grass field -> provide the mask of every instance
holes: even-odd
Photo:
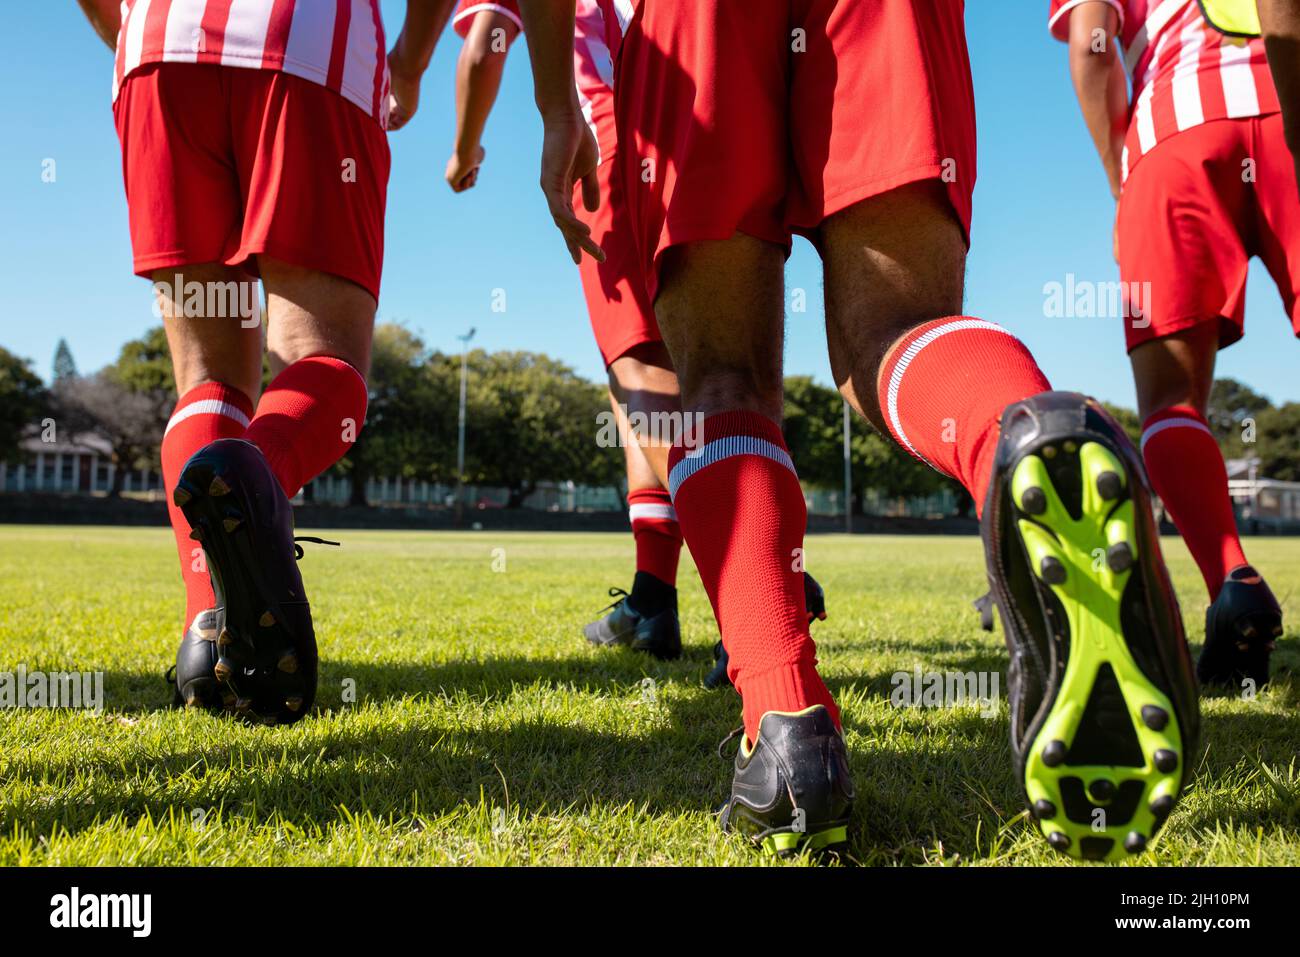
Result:
[[[686,655],[672,665],[586,646],[578,630],[606,604],[605,588],[630,583],[630,535],[341,532],[342,549],[309,547],[302,570],[313,601],[323,661],[318,713],[290,728],[250,728],[222,718],[171,710],[163,677],[179,637],[180,587],[171,537],[167,530],[0,526],[0,670],[104,671],[105,711],[0,710],[0,864],[756,864],[766,860],[716,828],[712,812],[729,788],[730,769],[713,751],[739,717],[735,694],[702,689],[716,632],[706,598],[685,559],[681,603]],[[979,544],[974,538],[814,537],[808,542],[808,566],[826,587],[831,619],[815,626],[824,673],[842,708],[858,795],[851,857],[864,864],[1062,864],[1030,829],[1010,771],[1005,701],[991,718],[976,708],[897,709],[888,702],[895,671],[1000,671],[1005,665],[1001,635],[982,633],[968,602],[984,590]],[[1255,540],[1247,548],[1274,584],[1290,615],[1290,630],[1275,656],[1274,686],[1252,700],[1205,699],[1205,742],[1194,785],[1142,864],[1300,864],[1300,641],[1300,540]],[[1199,577],[1180,541],[1166,543],[1192,641],[1200,645],[1205,600]]]

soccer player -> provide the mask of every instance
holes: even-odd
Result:
[[[679,385],[646,294],[621,196],[621,185],[612,181],[617,144],[614,122],[612,44],[616,45],[622,29],[615,23],[609,24],[596,0],[577,0],[573,48],[574,74],[581,111],[593,137],[600,205],[583,220],[600,241],[605,259],[583,258],[580,273],[592,328],[608,374],[610,405],[619,424],[627,471],[629,516],[636,548],[636,569],[631,592],[611,588],[610,597],[617,597],[608,614],[583,629],[588,642],[601,646],[628,645],[667,660],[682,654],[675,583],[683,537],[667,489],[667,463],[672,435],[645,434],[629,428],[628,415],[652,422],[681,420]],[[464,40],[456,71],[456,131],[453,152],[446,166],[446,181],[455,192],[473,188],[486,153],[480,141],[498,93],[508,51],[522,28],[517,0],[461,0],[453,17],[453,27]],[[825,618],[824,600],[815,581],[806,578],[811,616]],[[713,686],[725,683],[725,667],[705,681]],[[630,15],[630,3],[611,10],[615,17]]]
[[[1259,687],[1267,681],[1271,649],[1283,630],[1280,606],[1262,577],[1247,561],[1237,531],[1223,458],[1205,418],[1217,351],[1241,339],[1248,260],[1258,254],[1274,277],[1296,332],[1300,332],[1300,195],[1262,39],[1231,38],[1210,26],[1195,0],[1053,0],[1049,19],[1053,35],[1068,42],[1074,87],[1118,206],[1115,240],[1121,279],[1127,289],[1149,283],[1141,313],[1126,320],[1125,331],[1143,424],[1142,450],[1151,480],[1200,568],[1211,600],[1197,673],[1202,684],[1237,687],[1247,678]],[[1125,69],[1131,72],[1133,96],[1128,96]]]
[[[389,152],[385,131],[403,125],[417,109],[420,78],[452,8],[451,0],[410,0],[402,33],[389,54],[376,0],[79,0],[91,23],[116,54],[112,105],[121,146],[135,273],[153,279],[167,334],[179,398],[162,442],[162,466],[187,597],[186,627],[177,656],[176,694],[186,705],[221,707],[267,723],[296,721],[311,709],[316,688],[317,654],[309,606],[296,563],[290,497],[347,451],[365,417],[371,336],[380,283]],[[259,398],[264,337],[255,282],[265,287],[266,339],[273,379]]]
[[[975,168],[973,97],[960,0],[900,0],[896,2],[644,0],[629,23],[618,54],[616,104],[622,182],[648,290],[680,380],[685,411],[705,415],[701,447],[673,446],[669,489],[730,653],[730,674],[743,699],[743,732],[722,824],[777,850],[843,842],[854,798],[838,710],[817,669],[798,575],[806,513],[795,471],[782,439],[783,260],[795,231],[812,239],[824,260],[830,363],[839,388],[856,410],[911,453],[964,483],[980,508],[990,580],[1011,652],[1012,747],[1025,796],[1051,846],[1081,857],[1114,859],[1141,850],[1175,804],[1195,754],[1199,718],[1191,665],[1159,545],[1141,461],[1122,431],[1092,399],[1052,390],[1026,348],[1004,327],[960,314]],[[544,129],[541,186],[572,256],[600,255],[598,239],[572,209],[573,183],[594,184],[568,50],[573,4],[525,0],[524,16]]]

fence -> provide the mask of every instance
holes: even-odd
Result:
[[[570,482],[542,483],[523,500],[524,507],[544,511],[618,511],[624,508],[621,492],[610,487],[594,488]],[[455,485],[398,477],[370,478],[366,483],[365,493],[368,504],[380,506],[446,507],[454,506],[457,489]],[[316,504],[346,505],[351,501],[352,479],[327,473],[314,481],[293,501],[298,502],[309,500]],[[504,508],[510,499],[510,490],[502,487],[467,485],[464,489],[464,501],[467,507],[477,509]]]
[[[1231,479],[1228,484],[1239,526],[1253,533],[1291,533],[1300,532],[1300,483],[1265,479]]]

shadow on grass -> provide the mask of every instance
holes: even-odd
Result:
[[[548,693],[567,690],[636,708],[642,679],[652,677],[660,687],[696,685],[712,661],[703,645],[678,662],[662,663],[628,652],[550,659],[513,656],[441,663],[326,661],[322,667],[321,713],[294,729],[249,729],[233,721],[194,716],[210,728],[212,743],[118,754],[97,753],[39,764],[12,754],[0,784],[8,792],[21,783],[35,792],[31,799],[0,805],[0,828],[79,832],[118,814],[128,822],[216,806],[256,821],[284,820],[305,828],[348,822],[357,813],[399,820],[417,806],[426,816],[487,802],[530,813],[568,813],[630,805],[657,816],[695,813],[718,805],[730,789],[730,767],[713,754],[717,743],[736,723],[739,701],[732,691],[659,697],[662,715],[651,730],[624,731],[616,721],[602,731],[565,725],[563,716],[530,716],[498,729],[467,728],[418,707],[386,718],[382,712],[408,698],[445,695],[456,704],[501,704],[530,686]],[[1011,768],[1005,716],[987,720],[974,711],[916,712],[883,722],[852,713],[845,716],[857,789],[853,858],[870,863],[920,863],[935,857],[979,859],[1020,837],[1022,802]],[[1300,835],[1300,781],[1292,770],[1300,733],[1300,714],[1261,711],[1206,715],[1204,737],[1211,747],[1199,766],[1200,786],[1256,768],[1267,780],[1266,800],[1180,818],[1179,827],[1212,828],[1226,819],[1245,827],[1283,828],[1290,837]],[[137,673],[107,675],[110,700],[139,702],[116,713],[153,711],[167,699],[160,678]],[[1000,669],[1001,655],[956,644],[921,658],[923,667],[962,670]],[[852,687],[872,697],[888,697],[890,673],[830,680],[834,694]],[[344,681],[355,682],[359,706],[378,705],[376,720],[324,722],[356,713],[340,700]],[[1288,681],[1275,692],[1296,696]]]
[[[635,708],[642,678],[652,675],[661,687],[696,684],[711,660],[706,648],[684,661],[664,665],[627,652],[555,660],[514,657],[432,664],[331,661],[322,666],[322,714],[293,729],[250,729],[229,720],[192,716],[210,728],[212,743],[105,752],[41,763],[11,754],[0,788],[26,784],[36,794],[0,808],[0,828],[76,832],[118,815],[129,822],[217,806],[258,821],[276,818],[307,828],[342,823],[361,811],[381,819],[404,817],[417,803],[422,814],[435,814],[487,801],[529,813],[560,813],[632,805],[656,816],[695,813],[718,806],[729,790],[731,768],[714,754],[718,741],[736,724],[739,700],[731,690],[682,696],[666,693],[658,700],[662,714],[650,730],[622,731],[615,723],[603,730],[572,727],[551,716],[530,716],[497,729],[459,727],[424,709],[400,712],[386,728],[382,708],[419,695],[469,696],[471,703],[504,703],[521,688],[571,690]],[[851,761],[859,788],[855,856],[877,858],[898,845],[900,833],[917,839],[898,852],[917,859],[934,840],[965,846],[972,815],[984,817],[984,829],[998,825],[986,802],[959,782],[985,773],[993,752],[1004,751],[1004,724],[971,715],[969,721],[946,719],[942,737],[934,735],[934,747],[902,754],[873,740],[869,721],[850,717]],[[344,714],[338,688],[345,678],[356,682],[360,705],[379,705],[377,720],[324,722]],[[109,676],[109,686],[163,697],[146,675],[127,673]],[[918,738],[925,736],[924,719],[917,715]],[[1011,798],[1009,773],[1002,796]]]

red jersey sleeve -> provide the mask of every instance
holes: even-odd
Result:
[[[1117,12],[1119,19],[1118,34],[1123,34],[1126,11],[1124,3],[1119,0],[1050,0],[1049,19],[1049,29],[1053,37],[1061,41],[1067,41],[1069,36],[1069,17],[1072,10],[1085,3],[1094,2],[1106,2]]]
[[[474,17],[480,13],[496,12],[512,20],[522,31],[523,25],[517,0],[460,0],[453,15],[452,22],[453,29],[463,39],[467,34]]]

